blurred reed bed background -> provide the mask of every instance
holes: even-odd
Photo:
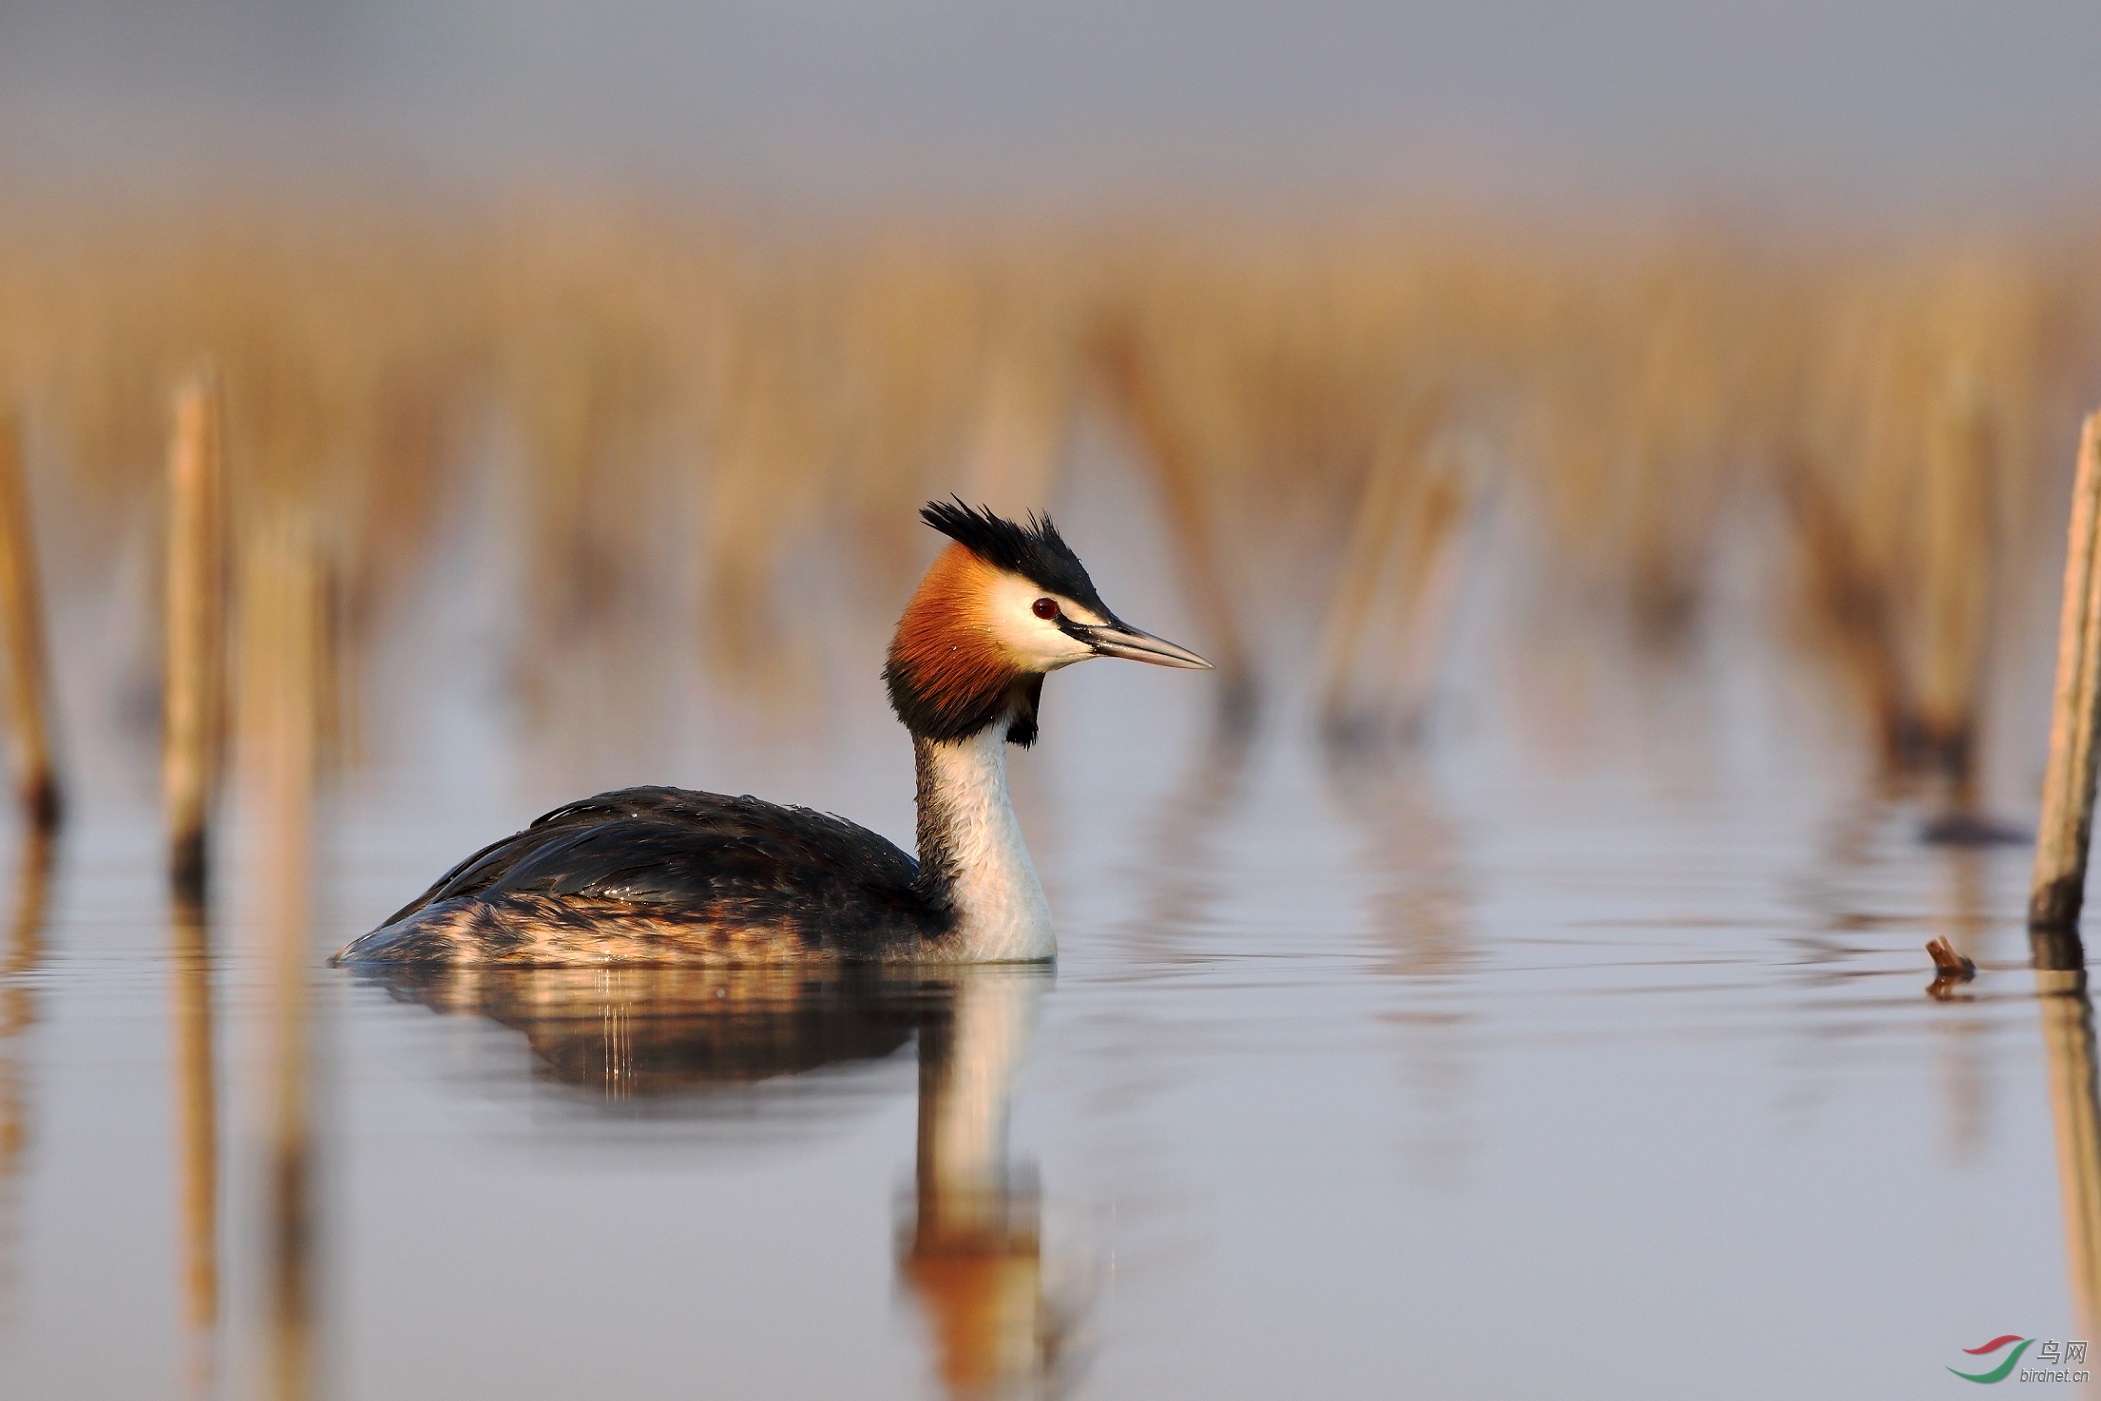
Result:
[[[1717,561],[1748,549],[1783,633],[1831,679],[1892,786],[1926,778],[1958,813],[1974,804],[1991,669],[2016,611],[2044,638],[2075,426],[2101,390],[2101,307],[2091,232],[1764,232],[1727,223],[1362,216],[1280,222],[1202,214],[938,225],[874,217],[819,220],[558,200],[444,208],[397,199],[311,201],[246,198],[164,207],[15,210],[0,222],[0,381],[25,423],[53,591],[108,588],[159,541],[171,392],[202,363],[221,378],[234,525],[295,500],[319,526],[336,640],[329,737],[340,760],[357,759],[359,677],[388,620],[432,589],[464,519],[493,519],[517,559],[511,695],[529,716],[633,695],[606,660],[671,642],[765,714],[810,697],[827,627],[885,628],[926,547],[913,508],[950,491],[1012,511],[1057,503],[1081,436],[1104,443],[1154,503],[1203,648],[1226,672],[1221,723],[1240,729],[1309,673],[1320,735],[1347,750],[1421,737],[1458,600],[1497,571],[1517,582],[1544,633],[1598,619],[1646,655],[1681,653],[1713,625]],[[134,671],[150,694],[160,643],[141,636]]]

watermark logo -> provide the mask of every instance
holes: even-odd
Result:
[[[2073,1365],[2086,1362],[2087,1341],[2062,1341],[2040,1340],[2035,1359],[2037,1366],[2019,1369],[2019,1382],[2068,1382],[2083,1383],[2089,1379],[2083,1367],[2073,1371]],[[1986,1357],[2011,1347],[2006,1355],[1988,1370],[1972,1373],[1952,1367],[1947,1369],[1962,1379],[1978,1384],[1996,1384],[2009,1379],[2030,1347],[2038,1343],[2037,1339],[2008,1334],[1993,1339],[1977,1347],[1962,1349],[1969,1356]]]
[[[1996,1367],[1981,1373],[1967,1373],[1952,1367],[1948,1369],[1957,1376],[1969,1381],[1982,1384],[1994,1384],[2004,1381],[2017,1365],[2022,1355],[2035,1340],[2010,1334],[1993,1339],[1978,1347],[1962,1349],[1968,1355],[1979,1356],[1993,1354],[2010,1344],[2016,1345]]]

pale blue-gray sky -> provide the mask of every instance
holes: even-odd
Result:
[[[1260,185],[1402,189],[1440,183],[1503,192],[1627,191],[1964,203],[2007,196],[2084,198],[2101,172],[2101,8],[2087,0],[1593,0],[1580,4],[1519,0],[1150,0],[717,0],[683,5],[663,0],[7,0],[0,4],[0,151],[13,163],[91,170],[354,158],[442,172],[571,173],[859,195],[895,188],[963,192]]]

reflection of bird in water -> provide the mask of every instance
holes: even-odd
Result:
[[[393,996],[451,1014],[478,1014],[525,1034],[537,1076],[616,1101],[746,1085],[846,1062],[886,1057],[910,1042],[915,1025],[941,1010],[952,995],[946,985],[852,966],[815,980],[807,971],[773,967],[543,968],[427,964],[381,965],[368,970]]]
[[[918,1033],[920,1069],[916,1175],[909,1219],[901,1223],[899,1275],[927,1314],[936,1370],[951,1396],[982,1399],[1054,1393],[1062,1381],[1070,1319],[1043,1288],[1039,1200],[1027,1173],[1010,1165],[1007,1149],[1008,1104],[1049,970],[1037,968],[955,968],[932,972],[850,966],[813,974],[810,969],[723,967],[586,969],[395,964],[361,970],[395,997],[447,1013],[484,1016],[525,1034],[540,1077],[583,1090],[607,1107],[625,1107],[638,1099],[700,1094],[890,1055]]]
[[[1045,977],[1019,970],[971,972],[957,985],[952,1014],[921,1029],[918,1146],[913,1220],[901,1236],[900,1274],[928,1316],[939,1376],[950,1395],[960,1398],[1039,1396],[1062,1389],[1071,1318],[1045,1294],[1040,1239],[1040,1204],[1031,1182],[1019,1183],[1005,1151],[1010,1094]]]
[[[1208,666],[1196,654],[1125,625],[1101,601],[1084,567],[1047,518],[1020,525],[956,503],[932,503],[921,515],[954,542],[934,560],[897,627],[885,672],[894,709],[913,736],[917,776],[919,861],[864,827],[805,809],[655,786],[607,793],[555,810],[524,830],[469,857],[413,903],[338,954],[339,961],[486,964],[702,964],[843,962],[986,962],[1049,959],[1055,946],[1047,905],[1007,794],[1005,746],[1033,742],[1043,675],[1072,663],[1104,655],[1192,669]]]

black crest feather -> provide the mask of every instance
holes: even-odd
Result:
[[[1047,592],[1062,595],[1107,618],[1114,617],[1100,599],[1083,564],[1061,536],[1049,516],[1030,512],[1025,525],[996,516],[988,508],[967,506],[958,498],[927,503],[920,512],[924,522],[991,564],[1030,580]]]

